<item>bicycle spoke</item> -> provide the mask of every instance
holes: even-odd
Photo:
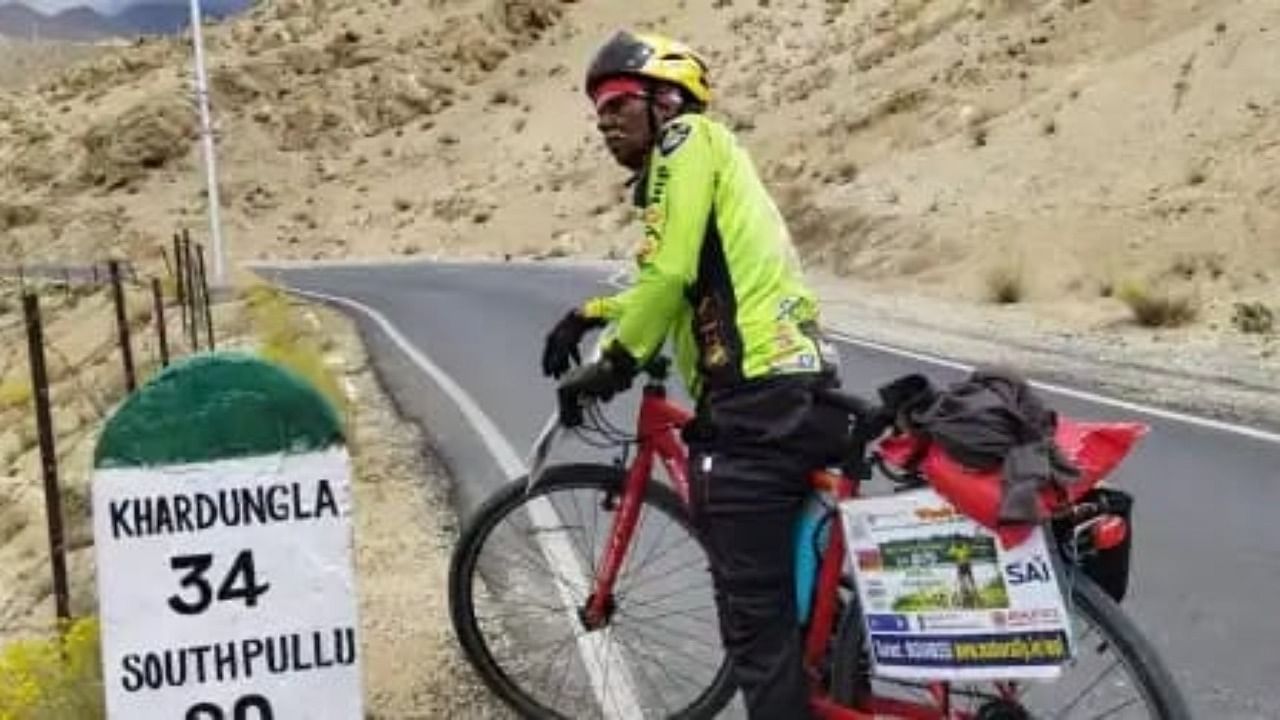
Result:
[[[686,676],[673,677],[668,670],[670,663],[669,659],[638,647],[620,636],[618,641],[631,652],[644,658],[651,660],[654,664],[673,685],[683,684],[700,690],[703,685]],[[699,667],[705,667],[705,663],[700,661],[695,665]],[[637,634],[635,639],[640,640]]]
[[[700,634],[704,634],[709,637],[719,638],[719,628],[718,624],[708,621],[698,624],[693,628],[682,626],[674,626],[662,621],[640,625],[628,623],[627,628],[642,627],[649,627],[656,631],[662,631],[676,637],[686,638]],[[703,643],[708,647],[713,647],[710,643]],[[701,630],[703,633],[695,633],[694,630]],[[718,642],[714,647],[719,647]]]
[[[701,564],[705,563],[705,560],[696,559],[678,567],[660,574],[656,574],[643,582],[630,586],[626,590],[626,594],[632,594],[638,589],[649,585],[658,580],[665,580],[676,573],[684,570],[696,567]],[[708,579],[710,577],[708,572]]]
[[[715,606],[712,604],[689,608],[669,610],[656,615],[633,615],[628,613],[624,614],[627,618],[643,622],[647,622],[656,621],[675,616],[696,617],[695,613],[711,611],[715,610]]]
[[[1093,690],[1112,669],[1121,664],[1121,661],[1117,659],[1108,666],[1091,681],[1085,687],[1064,709],[1055,716],[1055,718],[1063,718],[1070,714],[1077,704]]]
[[[535,645],[526,645],[522,646],[522,651],[531,656],[531,662],[533,657],[550,656],[555,650],[560,648],[571,642],[576,642],[583,636],[570,633],[558,639],[539,643]],[[544,648],[551,648],[545,652],[539,652]],[[544,667],[541,662],[536,664],[540,667]]]
[[[552,658],[556,657],[555,651],[566,648],[576,640],[571,637],[567,637],[553,648],[553,653],[548,653],[549,657],[548,662],[538,664],[542,669],[542,673],[541,677],[545,679],[550,679],[552,670],[556,667],[556,663]],[[567,666],[572,664],[573,654],[566,651],[563,655],[568,659]]]
[[[678,596],[666,595],[656,596],[650,599],[640,600],[636,600],[630,595],[620,597],[626,600],[626,612],[633,613],[637,610],[646,609],[664,610],[668,608],[662,606],[688,594],[686,593]],[[702,593],[693,593],[700,596]]]
[[[642,639],[665,650],[669,651],[687,659],[696,666],[705,663],[706,659],[697,657],[686,650],[671,643],[666,641],[657,640],[646,634],[644,629],[638,626],[628,628],[638,639]]]
[[[556,691],[552,697],[557,700],[561,697],[570,677],[573,663],[573,653],[565,653],[566,659],[560,681],[556,686]]]
[[[633,595],[643,588],[647,588],[657,581],[669,580],[674,576],[690,572],[700,573],[706,570],[706,577],[709,585],[710,577],[709,566],[705,560],[697,557],[702,552],[698,550],[686,554],[694,556],[693,560],[688,560],[685,553],[678,551],[682,546],[676,546],[673,550],[655,560],[650,566],[648,576],[642,579],[633,580],[619,583],[618,593]],[[664,567],[664,562],[669,567]]]
[[[634,553],[630,555],[627,565],[620,574],[619,581],[619,592],[625,588],[626,580],[633,572],[637,574],[647,567],[656,550],[661,544],[661,540],[665,538],[666,532],[674,523],[669,522],[662,530],[658,537],[649,547],[644,556],[643,560],[636,562],[631,562],[635,557]],[[642,537],[645,524],[650,513],[642,512],[634,537]]]
[[[568,590],[575,603],[584,600],[586,595],[585,588],[579,587],[580,583],[572,582],[559,571],[554,569],[544,560],[540,563],[531,559],[525,554],[518,552],[514,555],[519,559],[521,565],[534,573],[534,577],[540,578],[550,576],[560,586]]]
[[[612,687],[609,681],[610,675],[614,664],[609,660],[614,657],[614,653],[602,652],[600,661],[602,668],[602,683],[606,693],[606,703],[608,699],[607,690]],[[610,643],[612,638],[612,628],[604,630],[604,639],[601,645],[606,645]],[[615,711],[620,710],[617,704],[619,700],[615,697],[613,700],[613,708]],[[605,709],[602,705],[601,710],[601,716],[602,720],[605,718]]]
[[[1139,700],[1135,698],[1109,709],[1100,715],[1094,716],[1094,720],[1102,720],[1130,706]]]
[[[593,539],[598,538],[600,543],[593,547],[593,554],[589,561],[593,569],[593,573],[592,577],[598,577],[601,569],[600,565],[603,561],[604,549],[607,545],[607,538],[600,531],[600,503],[593,499],[591,506],[592,527],[591,534]]]
[[[505,619],[526,618],[541,615],[555,614],[564,612],[563,608],[552,608],[544,606],[537,607],[528,607],[510,610],[505,612],[491,614],[487,613],[483,616],[487,620],[496,621]]]
[[[587,564],[594,566],[596,556],[595,551],[595,537],[593,533],[585,538],[587,547],[583,548],[580,541],[575,540],[575,545],[579,551],[583,553],[582,557],[586,560]],[[586,524],[583,519],[577,493],[570,493],[574,509],[574,514],[577,521],[577,527],[585,528]],[[598,575],[598,571],[592,575],[594,576]]]
[[[652,676],[644,670],[644,663],[635,663],[633,657],[625,664],[634,673],[638,673],[646,688],[646,697],[651,697],[657,699],[665,710],[664,716],[670,715],[670,707],[666,702],[666,694],[659,685],[654,682]],[[620,627],[615,627],[610,635],[610,641],[616,640],[618,645],[633,655],[640,654],[633,651],[623,637]]]

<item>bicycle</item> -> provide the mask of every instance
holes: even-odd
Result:
[[[536,442],[528,476],[510,482],[481,505],[465,527],[451,561],[449,583],[452,622],[467,659],[496,695],[525,717],[711,718],[727,706],[736,692],[718,636],[707,557],[686,513],[689,489],[680,431],[692,415],[666,397],[668,361],[660,356],[648,364],[634,436],[610,424],[594,404],[586,405],[578,434],[596,447],[622,449],[612,464],[549,464],[550,452],[564,429],[553,422]],[[1114,526],[1114,508],[1094,497],[1072,504],[1053,519],[1058,573],[1068,579],[1078,650],[1062,679],[1050,685],[1009,680],[986,683],[911,682],[877,677],[870,662],[864,618],[846,563],[844,534],[829,531],[839,502],[856,496],[876,469],[903,490],[921,486],[920,474],[891,468],[875,447],[886,427],[876,407],[855,396],[827,390],[823,398],[847,411],[852,421],[849,456],[841,466],[812,472],[813,501],[826,508],[808,534],[818,561],[813,574],[797,573],[807,671],[812,681],[812,705],[818,718],[854,720],[891,717],[937,720],[1018,720],[1035,717],[1067,717],[1080,708],[1094,717],[1190,718],[1186,704],[1163,661],[1111,596],[1081,568],[1096,527]],[[1118,656],[1052,715],[1033,703],[1072,691],[1072,672],[1113,650]],[[515,523],[512,558],[494,561],[484,553],[501,545],[507,523]],[[1119,703],[1094,699],[1095,691],[1127,689],[1135,696]],[[517,601],[513,610],[490,616],[488,610],[509,597]],[[668,476],[669,484],[650,481],[658,467]],[[1126,674],[1118,680],[1103,681],[1116,666]],[[681,534],[675,546],[667,540],[671,527]],[[1136,701],[1148,712],[1134,715]],[[1127,557],[1120,583],[1127,582]]]

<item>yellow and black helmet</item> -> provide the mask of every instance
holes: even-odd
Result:
[[[707,64],[699,54],[683,43],[656,35],[619,31],[598,51],[587,72],[585,88],[588,96],[594,96],[595,90],[603,81],[620,76],[629,76],[669,83],[683,90],[691,99],[704,106],[708,105],[711,99]]]

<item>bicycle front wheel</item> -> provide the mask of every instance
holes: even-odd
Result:
[[[620,504],[624,477],[618,468],[593,465],[568,465],[549,468],[531,495],[522,480],[512,481],[482,505],[464,531],[452,557],[449,581],[452,624],[468,659],[492,691],[527,718],[710,718],[727,704],[735,691],[720,639],[708,558],[678,497],[665,485],[649,482],[636,529],[609,603],[609,618],[602,628],[587,629],[580,614],[593,590],[596,572],[609,544],[613,518]]]
[[[1077,653],[1056,682],[1048,683],[952,684],[948,695],[953,710],[970,713],[970,717],[1027,720],[1043,718],[1126,720],[1189,720],[1191,716],[1184,699],[1166,665],[1132,620],[1096,583],[1081,573],[1071,578],[1072,621]],[[867,692],[879,697],[928,702],[930,695],[922,685],[870,677],[861,615],[855,598],[847,607],[834,645],[831,690],[832,700],[849,706],[865,703]]]

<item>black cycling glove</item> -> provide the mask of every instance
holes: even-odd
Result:
[[[637,369],[637,363],[627,351],[615,343],[608,348],[597,361],[576,367],[567,374],[558,386],[560,421],[566,427],[576,427],[582,423],[582,399],[593,398],[608,402],[615,394],[629,389]]]
[[[579,345],[582,338],[588,331],[606,325],[606,320],[585,317],[577,308],[569,312],[560,320],[546,337],[542,359],[542,368],[544,375],[558,379],[570,369],[570,358],[576,364],[581,364]]]

